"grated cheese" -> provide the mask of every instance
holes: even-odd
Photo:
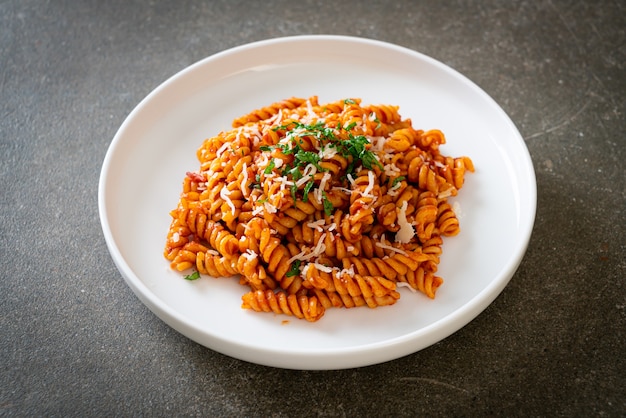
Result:
[[[393,197],[397,196],[399,193],[399,189],[402,185],[400,181],[393,186],[393,187],[388,190],[388,194]]]
[[[242,169],[243,179],[240,185],[242,194],[244,196],[246,196],[248,178],[247,165],[244,161]]]
[[[257,258],[258,256],[259,255],[250,249],[247,249],[247,251],[243,253],[242,252],[242,256],[246,258],[249,261],[251,261]]]
[[[231,213],[234,215],[236,211],[236,208],[229,196],[231,192],[231,191],[226,188],[227,187],[223,187],[220,191],[220,197],[227,203],[231,210]]]
[[[314,222],[310,222],[306,224],[308,227],[313,228],[319,231],[319,232],[323,232],[324,219],[321,219]]]
[[[290,186],[294,185],[294,182],[289,180],[288,179],[286,176],[280,176],[273,179],[275,180],[273,181],[281,183],[284,186]]]
[[[268,124],[276,126],[280,126],[280,123],[282,119],[282,109],[279,109],[278,113],[277,113],[270,118],[266,121]]]
[[[289,259],[288,263],[291,263],[296,260],[307,261],[314,257],[317,257],[324,253],[326,249],[324,242],[327,233],[323,233],[320,237],[315,248],[310,252],[307,253],[308,248],[306,247],[298,254],[295,255]]]
[[[405,287],[409,289],[410,289],[411,292],[415,293],[418,291],[408,284],[410,283],[398,281],[397,283],[396,281],[396,286],[399,287]]]
[[[439,193],[437,197],[440,199],[444,199],[449,197],[453,195],[453,188],[451,187]]]
[[[333,270],[333,268],[328,266],[326,266],[316,262],[312,262],[314,263],[309,263],[316,267],[318,270],[327,273],[331,273]]]
[[[306,175],[312,176],[316,174],[317,173],[317,169],[314,165],[309,163],[309,164],[306,165],[304,170],[303,172],[303,176],[308,176]]]
[[[401,172],[400,168],[399,168],[394,164],[396,163],[389,163],[391,164],[386,164],[384,167],[384,171],[387,176],[392,177],[396,177],[397,174]]]
[[[346,274],[353,277],[355,275],[354,266],[355,265],[351,265],[348,269],[344,268],[340,270],[339,268],[335,268],[333,271],[334,275],[335,273],[335,278],[340,279],[341,279],[342,276]]]
[[[301,178],[295,183],[297,187],[300,187],[305,184],[311,179],[311,175],[309,175],[307,174]]]
[[[403,250],[399,248],[394,247],[385,243],[385,237],[383,233],[380,238],[380,241],[375,242],[375,245],[381,248],[397,252],[403,255],[407,255],[407,253]]]
[[[455,201],[452,205],[452,209],[458,219],[462,219],[465,215],[463,211],[462,210],[460,203],[457,201]]]
[[[226,142],[217,150],[216,155],[218,157],[220,157],[223,153],[224,152],[228,149],[231,144],[232,143]]]
[[[373,171],[369,171],[368,174],[368,179],[369,183],[368,185],[362,193],[362,196],[365,197],[375,198],[375,196],[371,194],[375,184],[375,179]]]
[[[330,180],[331,176],[330,173],[326,172],[323,176],[320,182],[320,184],[318,188],[314,190],[314,194],[318,202],[318,203],[322,203],[322,198],[323,194],[322,193],[324,190],[326,186],[327,181]]]
[[[253,216],[255,216],[263,213],[264,211],[264,206],[262,205],[260,205],[255,208],[254,208],[252,212]]]
[[[273,205],[268,202],[264,202],[263,206],[265,210],[265,212],[270,214],[278,212],[276,206]]]
[[[341,187],[335,186],[334,188],[333,186],[331,190],[337,190],[347,194],[350,195],[353,191],[349,189]]]
[[[318,153],[318,156],[322,159],[330,159],[334,157],[337,153],[337,151],[336,147],[325,146],[327,147],[323,147]]]
[[[400,227],[399,231],[397,231],[395,241],[401,243],[408,243],[412,239],[415,234],[414,227],[407,220],[406,216],[406,212],[408,205],[406,201],[404,201],[397,216],[398,224]]]
[[[383,151],[386,140],[386,138],[382,136],[367,136],[368,141],[372,144],[372,148],[371,149],[372,151],[381,152]]]
[[[300,273],[301,277],[304,279],[305,279],[308,271],[311,266],[310,262],[309,264],[308,262],[302,269]]]

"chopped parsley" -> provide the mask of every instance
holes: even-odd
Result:
[[[194,272],[190,274],[185,276],[184,279],[187,280],[191,281],[196,280],[200,278],[200,274],[199,271],[194,271]]]
[[[267,167],[265,168],[264,173],[264,174],[268,174],[272,173],[272,172],[275,167],[275,163],[274,159],[271,159]]]
[[[316,153],[308,151],[304,151],[300,150],[295,155],[295,159],[298,161],[299,165],[305,166],[311,164],[316,167],[318,171],[328,171],[319,165],[320,160],[321,160],[320,156]]]
[[[286,277],[290,277],[298,275],[300,272],[299,267],[300,269],[301,260],[294,260],[294,261],[291,266],[290,270],[286,273]]]
[[[339,150],[345,158],[349,156],[353,157],[352,164],[353,168],[355,161],[361,161],[361,162],[365,168],[371,170],[374,164],[378,165],[382,170],[384,168],[373,152],[369,150],[370,143],[366,137],[362,135],[358,135],[356,136],[349,132],[349,138],[346,140],[341,142]]]
[[[322,198],[324,210],[325,214],[328,216],[332,215],[333,210],[334,208],[332,204],[328,199],[326,195],[325,191],[322,191]]]
[[[305,202],[305,204],[308,200],[308,195],[315,183],[311,180],[312,181],[307,182],[304,188],[303,193],[303,202]]]
[[[405,180],[405,178],[404,176],[400,176],[393,179],[392,184],[392,188],[396,186],[399,183],[404,180]]]

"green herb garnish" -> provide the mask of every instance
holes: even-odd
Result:
[[[311,164],[315,166],[319,171],[328,171],[320,166],[319,163],[320,159],[319,155],[313,152],[307,151],[300,151],[294,155],[295,157],[301,165],[306,166],[307,164]]]
[[[322,200],[325,214],[329,217],[332,213],[334,208],[332,204],[328,199],[324,190],[322,193]]]
[[[365,136],[361,135],[356,136],[350,133],[348,139],[340,143],[341,148],[340,151],[345,157],[352,156],[353,158],[353,162],[360,160],[365,168],[371,170],[374,164],[378,165],[382,170],[383,167],[376,157],[376,155],[366,147],[371,144]],[[349,172],[353,169],[354,165],[352,163]]]
[[[399,183],[404,180],[405,180],[405,177],[403,176],[398,176],[400,177],[396,177],[392,182],[392,188],[396,186]]]
[[[356,125],[356,122],[353,122],[347,125],[343,128],[344,130],[349,131],[353,129]]]
[[[267,167],[265,168],[264,173],[264,174],[268,174],[272,173],[272,172],[275,167],[275,163],[274,159],[271,159]]]
[[[306,203],[308,200],[308,195],[311,189],[314,185],[315,184],[314,181],[310,180],[312,181],[307,182],[304,188],[303,193],[303,197],[302,201]]]
[[[294,261],[291,266],[290,270],[286,273],[286,277],[290,277],[298,275],[300,272],[299,268],[301,263],[301,260],[294,260]]]
[[[194,271],[194,272],[188,275],[184,276],[184,279],[187,280],[191,281],[196,280],[200,278],[200,274],[199,271]]]

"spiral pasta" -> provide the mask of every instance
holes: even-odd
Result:
[[[322,104],[315,95],[307,99],[290,98],[251,112],[234,120],[231,128],[205,140],[196,153],[200,165],[198,170],[186,172],[178,205],[170,214],[172,219],[163,253],[172,268],[181,272],[195,270],[189,279],[204,275],[216,277],[239,276],[240,283],[249,289],[242,297],[242,308],[254,311],[288,315],[311,321],[318,321],[329,308],[366,306],[372,308],[395,304],[400,297],[399,287],[408,286],[432,299],[443,282],[436,274],[442,250],[443,236],[454,236],[460,232],[459,220],[448,198],[455,196],[463,185],[466,172],[474,172],[471,158],[443,156],[438,149],[446,140],[442,131],[414,129],[410,119],[403,119],[395,105],[362,105],[360,99],[348,99]]]

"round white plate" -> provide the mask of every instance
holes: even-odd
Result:
[[[161,319],[187,337],[207,347],[233,357],[260,364],[292,369],[341,369],[376,364],[413,353],[435,343],[457,331],[484,310],[504,288],[516,270],[526,250],[535,217],[536,185],[531,159],[521,135],[502,109],[485,93],[465,77],[434,59],[401,47],[377,41],[339,36],[301,36],[269,40],[241,46],[213,55],[179,72],[150,93],[128,116],[113,139],[102,166],[99,188],[99,209],[104,236],[113,259],[132,291]],[[467,175],[465,186],[454,200],[460,208],[461,235],[444,239],[443,255],[438,273],[445,281],[434,300],[401,287],[401,299],[393,306],[374,309],[329,309],[320,321],[313,323],[281,315],[263,314],[241,309],[241,295],[247,290],[234,279],[185,280],[170,268],[162,253],[170,220],[169,211],[176,206],[185,172],[198,169],[195,152],[204,139],[229,128],[233,119],[255,109],[292,96],[306,97],[318,95],[320,103],[351,97],[361,97],[364,103],[399,105],[402,116],[411,118],[416,129],[441,128],[448,141],[440,150],[450,156],[471,156],[477,172]]]

